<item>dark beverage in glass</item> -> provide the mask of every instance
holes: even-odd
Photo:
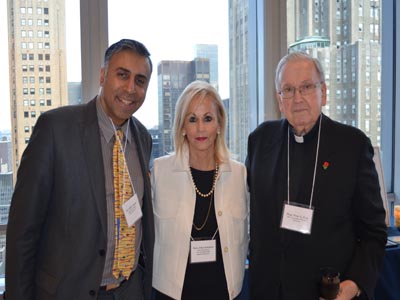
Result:
[[[340,273],[331,268],[325,268],[321,270],[320,292],[320,297],[327,300],[331,300],[336,299],[340,289]]]

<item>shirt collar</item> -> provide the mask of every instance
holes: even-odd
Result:
[[[113,125],[111,120],[105,112],[101,105],[99,96],[98,98],[97,96],[96,103],[96,107],[98,119],[98,123],[101,131],[107,143],[111,141],[114,142],[113,138],[115,133]],[[128,122],[126,122],[120,127],[115,127],[115,129],[121,128],[124,134],[124,137],[127,130]],[[132,134],[128,134],[127,139],[129,144],[131,142]],[[129,133],[130,133],[131,129],[130,127],[129,129]]]

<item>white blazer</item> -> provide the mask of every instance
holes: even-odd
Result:
[[[155,238],[153,272],[153,287],[159,291],[175,299],[180,299],[182,294],[185,273],[190,247],[190,238],[195,207],[196,193],[190,175],[188,151],[184,151],[181,160],[174,154],[155,159],[151,175],[153,203],[155,222]],[[220,237],[224,268],[230,299],[236,297],[242,289],[249,238],[248,231],[249,195],[247,187],[246,174],[246,169],[244,165],[231,159],[228,163],[224,163],[219,166],[219,172],[214,193],[216,215]]]

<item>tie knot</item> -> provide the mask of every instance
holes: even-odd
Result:
[[[124,136],[123,132],[121,128],[117,129],[115,134],[116,134],[121,142],[123,141],[123,136]],[[117,137],[116,138],[117,140]]]

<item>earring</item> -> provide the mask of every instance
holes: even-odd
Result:
[[[185,137],[186,136],[186,132],[182,132],[182,136]]]
[[[217,135],[221,134],[220,133],[220,131],[217,131]]]

